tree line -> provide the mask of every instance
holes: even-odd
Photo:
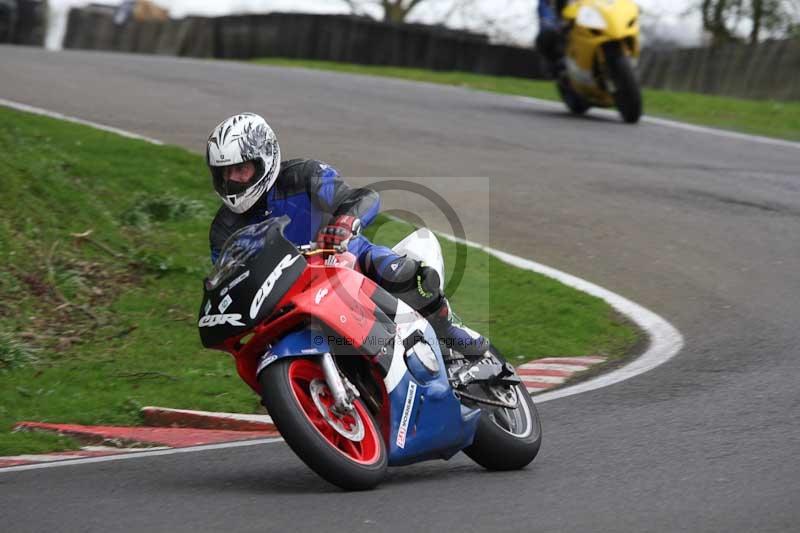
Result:
[[[766,39],[800,38],[800,0],[695,0],[685,15],[701,14],[703,26],[713,46],[732,42],[747,42],[754,44]],[[379,18],[387,22],[405,22],[422,4],[430,6],[437,4],[443,7],[444,12],[451,12],[456,9],[474,6],[478,3],[474,0],[339,0],[349,6],[351,13]],[[538,0],[530,0],[532,12],[535,8]]]
[[[710,36],[713,45],[745,41],[755,44],[766,38],[800,37],[800,0],[702,0],[699,6],[702,16],[703,26]]]

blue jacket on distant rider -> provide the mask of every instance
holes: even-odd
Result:
[[[211,172],[214,188],[223,202],[212,223],[210,230],[211,261],[215,263],[225,242],[235,231],[268,218],[286,215],[292,220],[283,231],[286,238],[297,245],[316,242],[324,249],[343,245],[357,258],[361,272],[426,316],[439,337],[467,357],[481,357],[489,348],[489,341],[453,323],[449,305],[439,287],[439,275],[435,270],[407,257],[398,255],[389,248],[373,244],[358,232],[373,221],[379,212],[380,198],[375,190],[349,187],[333,167],[316,160],[296,159],[282,162],[279,144],[273,131],[263,118],[251,113],[242,113],[228,118],[213,129],[207,141],[206,162]]]

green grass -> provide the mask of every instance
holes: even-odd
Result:
[[[644,94],[645,112],[650,115],[702,125],[796,141],[800,141],[800,102],[791,102],[764,100],[751,100],[698,94],[645,89]],[[266,58],[255,60],[258,64],[327,70],[347,73],[388,77],[458,86],[484,91],[554,100],[559,98],[553,82],[509,77],[492,76],[450,71],[441,72],[407,68],[359,65],[324,61]]]
[[[466,266],[461,281],[450,296],[453,309],[465,324],[489,336],[505,355],[516,364],[535,358],[550,356],[584,355],[595,354],[617,357],[623,355],[636,339],[633,329],[622,321],[605,302],[577,291],[546,277],[510,266],[482,251],[440,239],[447,272],[445,277],[450,280],[458,253],[465,254]],[[398,242],[415,228],[404,223],[381,219],[372,224],[364,233],[373,241],[386,244]]]
[[[10,433],[14,423],[24,420],[94,424],[139,425],[141,406],[152,405],[220,411],[256,412],[260,402],[239,379],[230,356],[201,348],[196,327],[202,279],[209,266],[207,238],[210,219],[217,206],[202,158],[177,147],[155,146],[81,126],[0,108],[0,195],[5,201],[0,216],[0,455],[53,451],[77,446],[73,440],[35,433]],[[453,299],[457,310],[470,325],[491,335],[500,348],[517,361],[544,356],[603,354],[619,359],[637,341],[634,329],[619,321],[607,304],[540,276],[510,267],[483,253],[469,249],[465,276]],[[369,230],[379,242],[393,243],[409,231],[407,226],[382,219]],[[456,246],[444,242],[449,263],[453,264]]]

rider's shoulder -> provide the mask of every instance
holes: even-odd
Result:
[[[332,167],[321,161],[313,159],[291,159],[282,164],[281,172],[277,183],[277,187],[280,193],[290,195],[303,191],[316,190],[321,184],[321,180],[326,177],[334,177],[338,176],[338,172]]]
[[[338,173],[331,165],[319,160],[307,158],[297,158],[283,162],[281,166],[281,176],[288,179],[297,178],[307,178],[316,177],[331,172]]]

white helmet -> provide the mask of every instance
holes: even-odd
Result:
[[[281,159],[279,146],[274,132],[261,116],[251,113],[242,113],[228,118],[213,129],[207,141],[206,162],[211,172],[214,188],[226,206],[232,211],[240,214],[250,209],[275,182],[279,174]],[[223,167],[252,160],[256,168],[253,178],[247,183],[238,183],[224,180]]]

